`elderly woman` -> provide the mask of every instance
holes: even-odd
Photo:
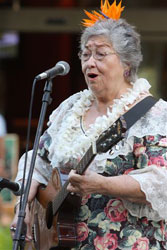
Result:
[[[167,249],[167,226],[165,221],[167,217],[167,168],[167,123],[167,103],[160,99],[152,108],[131,127],[123,140],[105,153],[97,154],[83,175],[77,174],[75,170],[71,170],[68,177],[69,183],[67,190],[82,197],[82,202],[76,217],[78,235],[76,249],[87,249],[91,250],[112,249]],[[107,16],[107,11],[115,7],[121,12],[122,8],[114,2],[112,6],[106,1],[102,4],[100,14],[88,14],[92,19],[84,24],[88,26],[83,32],[81,38],[81,49],[80,55],[82,69],[88,89],[75,94],[66,100],[54,111],[50,117],[49,127],[41,138],[40,146],[36,162],[29,198],[29,203],[33,200],[36,194],[38,186],[42,183],[47,185],[53,166],[63,172],[73,167],[76,161],[81,159],[93,141],[122,115],[150,94],[149,90],[150,86],[146,79],[138,79],[137,73],[142,57],[139,36],[135,29],[124,20],[114,16]],[[21,157],[17,179],[22,180],[24,157]],[[18,205],[12,227],[16,226],[18,211]],[[26,222],[30,221],[27,208]],[[27,240],[32,238],[28,229]],[[28,153],[30,160],[32,152]]]

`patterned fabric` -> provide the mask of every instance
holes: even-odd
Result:
[[[90,195],[82,199],[82,205],[79,211],[77,218],[78,245],[75,249],[103,250],[108,249],[146,250],[167,249],[167,224],[163,221],[159,221],[157,222],[149,220],[145,217],[139,218],[132,216],[124,206],[122,200],[114,197],[96,194],[94,195]],[[140,169],[147,165],[148,169],[150,165],[155,164],[160,168],[164,166],[167,167],[167,155],[165,147],[161,147],[162,143],[167,141],[165,137],[158,135],[156,136],[146,136],[143,138],[135,138],[134,143],[134,150],[126,156],[120,155],[113,160],[108,160],[103,175],[108,176],[114,176],[126,174],[135,169]]]

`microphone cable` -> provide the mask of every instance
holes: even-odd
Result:
[[[32,110],[34,98],[35,89],[37,80],[36,77],[33,82],[31,93],[30,105],[29,109],[28,122],[27,131],[26,144],[25,155],[24,164],[23,173],[23,177],[21,185],[21,191],[20,200],[19,209],[21,209],[23,200],[23,196],[25,188],[25,180],[27,164],[28,153],[30,141],[31,126],[32,116]]]

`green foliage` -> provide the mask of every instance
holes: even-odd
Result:
[[[9,227],[4,227],[0,226],[0,250],[11,250],[12,248],[12,244],[13,246],[11,236],[10,234],[10,230]]]

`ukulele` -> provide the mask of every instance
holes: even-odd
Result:
[[[60,179],[58,170],[55,168],[53,171],[51,179],[46,187],[42,185],[39,187],[37,195],[32,207],[31,211],[33,220],[32,219],[33,237],[34,240],[32,248],[25,248],[28,250],[32,249],[41,250],[56,249],[60,250],[62,246],[66,248],[63,249],[71,248],[75,246],[77,239],[75,216],[77,209],[80,205],[80,200],[81,198],[75,195],[71,195],[67,188],[69,181],[67,180],[62,186]],[[120,117],[116,122],[100,135],[100,136],[89,148],[78,164],[75,169],[78,174],[82,175],[94,158],[97,153],[103,153],[108,151],[114,145],[118,142],[125,136],[126,128],[125,126],[126,124]]]

